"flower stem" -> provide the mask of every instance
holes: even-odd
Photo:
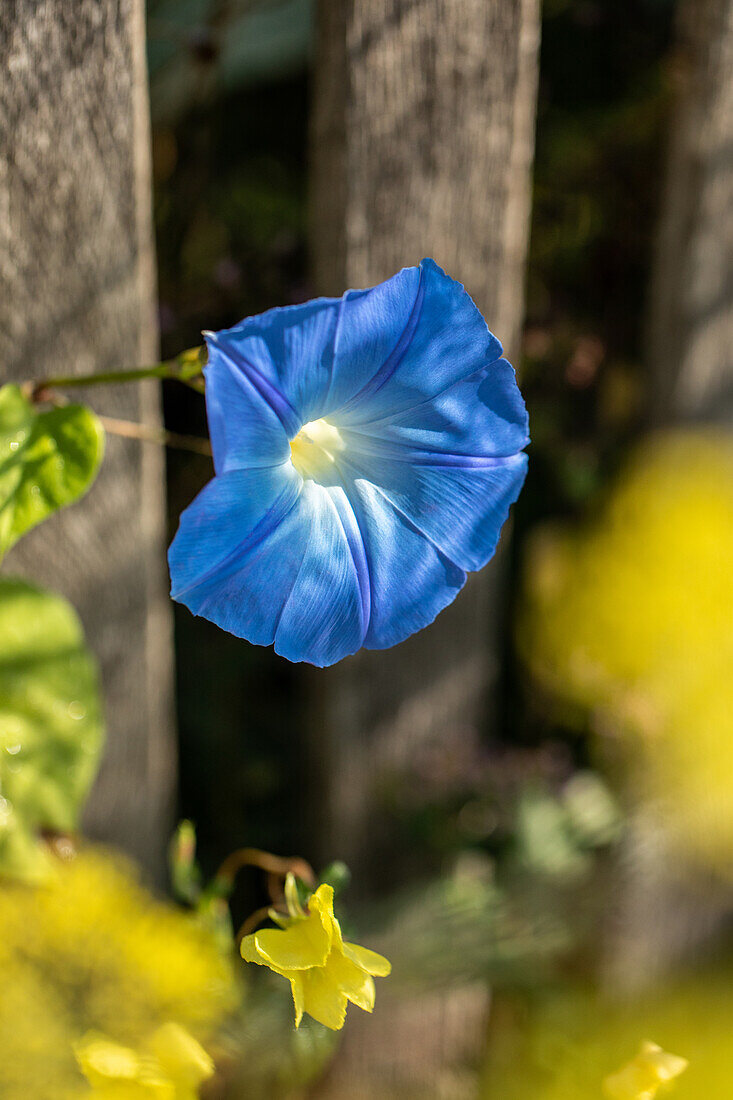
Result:
[[[238,946],[244,937],[255,930],[261,924],[270,917],[271,906],[263,906],[247,917],[235,934],[235,941]]]
[[[177,380],[203,392],[203,380],[200,374],[207,361],[205,347],[201,346],[184,351],[172,359],[156,364],[139,368],[127,369],[82,375],[59,376],[31,381],[24,387],[31,400],[36,401],[42,400],[46,391],[52,389],[83,387],[94,385],[123,383],[155,378]]]
[[[98,416],[99,421],[108,433],[145,442],[150,442],[210,457],[212,456],[212,449],[209,440],[200,437],[171,432],[164,429],[153,426],[125,420],[103,416]]]
[[[220,884],[231,884],[238,871],[245,866],[254,866],[263,870],[269,875],[284,879],[288,872],[292,872],[309,885],[315,885],[315,875],[309,863],[298,857],[284,858],[275,856],[270,853],[252,848],[243,848],[234,852],[223,861],[215,877]]]

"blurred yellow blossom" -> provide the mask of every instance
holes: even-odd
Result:
[[[0,886],[0,972],[4,978],[0,1005],[0,1096],[5,1100],[62,1100],[79,1095],[82,1079],[74,1057],[73,1044],[89,1030],[113,1036],[120,1044],[136,1049],[170,1019],[205,1041],[236,1001],[237,994],[230,962],[217,948],[210,935],[187,914],[154,899],[140,883],[130,863],[98,849],[86,849],[67,864],[59,863],[53,879],[39,887],[7,883]]]
[[[689,858],[727,874],[733,862],[733,621],[733,442],[729,436],[693,430],[659,435],[641,446],[619,478],[595,522],[583,530],[542,529],[531,543],[525,569],[524,604],[519,627],[520,648],[538,678],[568,707],[566,718],[592,712],[596,729],[622,734],[630,789],[661,816],[671,842]]]
[[[169,1022],[162,1026],[137,1050],[122,1045],[99,1033],[89,1032],[74,1048],[79,1066],[90,1084],[95,1096],[105,1100],[145,1100],[145,1097],[161,1100],[197,1100],[199,1086],[214,1074],[214,1065],[208,1054],[186,1029],[175,1023]]]
[[[611,1100],[654,1100],[661,1084],[671,1081],[682,1073],[688,1066],[687,1060],[664,1051],[657,1044],[647,1041],[642,1044],[636,1057],[617,1072],[606,1077],[603,1083],[605,1095]]]
[[[733,1095],[733,1063],[731,1057],[733,1012],[731,960],[717,959],[715,965],[697,973],[669,979],[632,996],[618,996],[565,980],[562,985],[528,994],[496,995],[480,1095],[482,1100],[599,1100],[605,1095],[608,1100],[646,1100],[643,1089],[659,1088],[654,1100],[702,1100],[723,1100]],[[643,1035],[652,1035],[660,1047],[646,1046],[629,1065],[628,1060]],[[641,1095],[628,1091],[635,1082]],[[676,1057],[684,1052],[685,1064]],[[633,1070],[643,1071],[635,1079]]]
[[[240,945],[243,958],[247,961],[266,966],[290,981],[295,1009],[295,1022],[298,1027],[305,1012],[332,1030],[343,1028],[348,1000],[368,1012],[373,1010],[375,997],[373,976],[387,976],[392,969],[388,960],[375,952],[343,941],[340,926],[333,912],[333,887],[323,883],[309,898],[307,914],[292,899],[292,890],[288,899],[289,917],[278,921],[283,926],[279,929],[265,929],[244,937]]]

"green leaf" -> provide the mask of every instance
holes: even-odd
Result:
[[[0,559],[22,535],[60,508],[77,500],[91,485],[101,463],[104,447],[104,431],[98,419],[90,409],[79,405],[70,405],[39,413],[23,395],[18,386],[6,385],[0,391]]]
[[[77,827],[79,813],[97,769],[102,741],[102,722],[96,665],[85,646],[82,629],[76,614],[66,601],[16,578],[0,578],[0,873],[32,878],[43,874],[46,856],[38,831],[70,832]]]

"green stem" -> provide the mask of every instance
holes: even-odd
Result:
[[[107,433],[144,442],[149,442],[210,457],[213,455],[210,440],[199,437],[172,432],[158,427],[105,416],[97,417]]]
[[[201,373],[206,361],[206,350],[204,346],[186,350],[172,359],[153,365],[139,368],[98,373],[87,375],[56,376],[27,383],[26,388],[32,400],[39,400],[48,389],[62,389],[104,384],[122,383],[156,378],[177,380],[203,392],[203,383]]]

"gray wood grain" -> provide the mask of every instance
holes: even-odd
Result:
[[[41,378],[54,373],[83,373],[155,361],[157,353],[143,0],[7,0],[0,7],[0,363],[1,381]],[[105,759],[85,816],[89,834],[125,847],[157,877],[162,873],[163,849],[170,826],[175,759],[172,730],[170,619],[164,559],[163,456],[157,448],[110,437],[101,474],[85,500],[50,520],[20,542],[4,567],[64,593],[79,611],[91,645],[102,665],[108,730]],[[159,392],[153,384],[97,388],[83,395],[99,413],[159,424]]]
[[[656,422],[685,419],[715,421],[733,425],[733,0],[681,0],[678,16],[678,42],[672,70],[676,92],[665,169],[660,221],[650,300],[648,355],[652,378],[651,413]]]
[[[429,254],[467,288],[510,354],[516,356],[522,315],[536,93],[539,16],[537,0],[320,0],[312,134],[311,241],[318,292],[339,294],[344,288],[370,286]],[[395,882],[426,870],[414,853],[400,851],[394,790],[418,809],[433,796],[420,788],[413,762],[430,752],[468,758],[486,722],[495,675],[502,564],[495,560],[430,627],[391,651],[362,653],[310,678],[314,782],[318,783],[322,854],[347,859],[356,874],[351,896],[380,896]],[[458,993],[432,998],[424,1019],[416,1002],[381,1005],[386,1025],[375,1031],[353,1020],[343,1058],[334,1070],[324,1095],[375,1096],[446,1095],[469,1052],[456,1035],[478,1036],[487,995]],[[459,1019],[447,1042],[437,1042],[433,1022]]]

